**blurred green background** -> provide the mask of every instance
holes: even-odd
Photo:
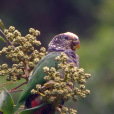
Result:
[[[114,114],[114,1],[112,0],[0,0],[0,17],[5,25],[6,28],[11,25],[15,26],[24,36],[28,33],[28,28],[32,27],[41,31],[41,34],[38,39],[42,42],[42,46],[44,46],[47,48],[49,42],[54,35],[65,32],[69,31],[75,33],[80,37],[81,47],[79,51],[77,51],[80,57],[80,67],[82,67],[86,70],[84,71],[92,74],[92,76],[87,82],[87,88],[91,90],[91,94],[85,99],[80,98],[77,103],[70,102],[66,104],[78,110],[78,114]],[[5,79],[2,77],[0,77],[0,84],[5,83]],[[4,58],[0,58],[0,63],[5,62]],[[0,45],[0,49],[5,45],[1,41]],[[19,96],[16,92],[13,96]],[[10,83],[9,89],[12,85]],[[1,84],[0,89],[2,89]]]

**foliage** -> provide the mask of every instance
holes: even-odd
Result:
[[[1,111],[5,114],[13,114],[13,101],[10,95],[6,89],[3,89],[5,90],[1,92],[0,97],[0,111]]]
[[[78,101],[78,96],[81,96],[83,98],[90,94],[90,90],[85,89],[85,85],[86,81],[91,75],[86,73],[84,73],[84,69],[75,67],[72,63],[67,63],[68,59],[68,58],[65,53],[61,53],[61,55],[56,57],[55,60],[60,61],[62,62],[58,65],[59,70],[64,72],[64,76],[62,78],[60,72],[56,71],[56,69],[52,67],[49,69],[46,65],[44,68],[44,72],[48,75],[43,78],[47,81],[43,86],[39,85],[36,85],[37,90],[31,90],[32,94],[36,93],[40,95],[44,103],[36,107],[29,109],[23,110],[20,114],[32,113],[37,110],[38,110],[43,106],[47,105],[47,103],[49,103],[53,105],[53,109],[56,109],[58,112],[63,113],[67,113],[67,112],[75,114],[78,111],[73,109],[65,107],[60,104],[61,100],[65,100],[63,101],[65,102],[72,98],[74,101]],[[47,50],[43,47],[40,48],[40,52],[34,48],[41,45],[40,41],[37,41],[36,37],[39,36],[40,32],[39,31],[32,28],[29,29],[29,33],[25,37],[21,36],[21,33],[12,26],[10,26],[9,29],[4,29],[4,31],[1,30],[1,33],[6,39],[7,46],[3,48],[0,52],[0,56],[1,56],[5,55],[6,59],[12,60],[12,67],[8,69],[8,64],[5,63],[0,66],[0,76],[6,76],[6,80],[9,81],[16,81],[21,79],[22,78],[26,79],[27,82],[30,75],[30,74],[36,65],[39,61],[41,59],[45,56]],[[0,101],[0,111],[1,111],[5,114],[15,113],[14,112],[14,106],[13,101],[9,93],[16,89],[17,88],[15,88],[10,91],[5,90],[1,92],[0,97],[2,98]],[[74,83],[79,84],[79,88],[77,87],[78,86],[74,87]],[[3,25],[1,22],[2,27],[3,29]]]
[[[80,36],[81,46],[80,50],[77,52],[80,58],[80,67],[84,67],[85,71],[91,73],[92,77],[88,81],[87,86],[91,91],[90,96],[85,99],[81,100],[76,104],[71,101],[67,105],[77,109],[79,114],[113,114],[114,112],[114,107],[113,109],[114,103],[113,101],[114,97],[114,88],[113,90],[114,84],[113,82],[114,78],[114,64],[113,60],[114,56],[114,46],[113,44],[114,40],[113,35],[114,37],[114,4],[113,0],[85,0],[87,1],[81,0],[62,0],[36,1],[33,2],[32,0],[28,1],[24,0],[24,1],[17,0],[13,1],[8,1],[2,0],[0,4],[0,16],[3,21],[7,27],[11,25],[11,22],[19,30],[24,34],[28,34],[28,28],[32,27],[40,30],[42,34],[39,38],[45,48],[53,36],[59,33],[70,31],[75,33]],[[5,83],[2,76],[0,82],[1,84]],[[0,48],[5,44],[1,41]],[[2,57],[0,63],[2,63],[5,61]]]

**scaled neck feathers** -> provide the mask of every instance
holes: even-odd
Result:
[[[50,50],[48,48],[48,53],[54,52],[59,53],[63,52],[67,55],[69,59],[68,58],[68,63],[72,63],[70,62],[75,63],[73,64],[77,67],[79,67],[79,56],[71,49],[64,49],[58,50],[54,49]]]
[[[68,63],[72,63],[70,62],[75,63],[73,64],[77,67],[79,67],[79,57],[73,50],[69,49],[68,49],[64,51],[69,58]]]
[[[51,45],[51,43],[48,47],[48,52],[62,52],[66,50],[68,49],[63,45],[60,44],[56,45]]]

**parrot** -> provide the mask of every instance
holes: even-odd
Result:
[[[40,60],[36,66],[31,76],[30,77],[28,82],[25,87],[21,93],[17,102],[17,104],[14,110],[17,110],[20,106],[21,105],[25,102],[25,108],[32,108],[37,106],[41,104],[42,102],[39,97],[41,97],[37,94],[31,94],[31,90],[36,88],[36,85],[39,84],[44,85],[42,84],[46,83],[46,80],[44,80],[45,75],[46,75],[43,70],[43,67],[48,66],[49,68],[54,67],[57,71],[58,69],[58,61],[55,60],[55,58],[61,54],[63,51],[68,57],[68,63],[72,63],[75,65],[73,66],[79,67],[79,57],[76,53],[76,49],[78,49],[80,48],[80,44],[79,37],[75,34],[71,32],[64,32],[66,33],[61,33],[53,37],[53,38],[48,45],[48,51],[47,55]],[[43,106],[37,113],[37,111],[34,113],[32,114],[52,114],[51,110],[51,106],[49,103],[50,106]]]

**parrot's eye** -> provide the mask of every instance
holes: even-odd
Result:
[[[69,40],[69,36],[67,36],[63,37],[67,40]]]

